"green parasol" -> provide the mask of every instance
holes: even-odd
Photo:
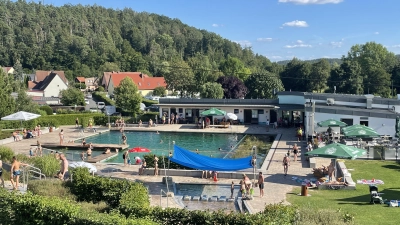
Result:
[[[370,128],[359,128],[357,129],[352,129],[344,131],[343,132],[344,136],[347,137],[365,138],[378,137],[380,136],[377,132]]]
[[[204,116],[222,116],[226,114],[226,112],[222,110],[215,108],[211,108],[207,110],[202,112],[201,115]]]
[[[332,119],[327,119],[329,120],[322,121],[317,123],[318,126],[321,127],[343,127],[347,126],[347,124],[341,121],[336,120]]]
[[[305,153],[306,156],[317,157],[336,159],[354,159],[358,157],[362,156],[366,154],[365,150],[337,143],[333,143],[320,148],[318,148],[312,151],[308,152]]]
[[[355,125],[349,126],[342,128],[342,130],[343,132],[355,129],[368,129],[372,131],[376,131],[374,129],[364,125],[357,124]]]

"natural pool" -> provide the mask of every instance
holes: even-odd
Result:
[[[218,158],[222,158],[228,154],[231,150],[231,146],[235,148],[238,143],[245,136],[242,134],[227,134],[205,133],[189,133],[167,132],[161,132],[158,134],[155,132],[142,132],[126,131],[125,133],[127,137],[127,143],[131,148],[139,146],[150,149],[152,154],[168,156],[169,152],[173,150],[173,141],[177,145],[191,151],[199,150],[199,154],[201,154]],[[115,144],[121,144],[121,132],[117,131],[109,131],[101,134],[86,138],[86,142]],[[107,162],[118,163],[123,163],[122,152],[120,152],[118,156],[107,160]],[[132,159],[136,156],[142,156],[149,153],[130,153],[130,158]]]

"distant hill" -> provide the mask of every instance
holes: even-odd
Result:
[[[341,59],[337,58],[323,58],[327,60],[328,60],[328,61],[332,66],[335,62],[336,63],[340,65],[342,63]],[[285,61],[281,61],[275,62],[280,65],[285,65],[291,61],[292,60],[283,60]],[[303,60],[307,62],[314,63],[319,62],[322,58],[318,58],[320,59],[305,60]],[[399,55],[398,56],[399,58]]]

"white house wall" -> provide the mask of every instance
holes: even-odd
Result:
[[[376,131],[381,135],[386,135],[395,136],[395,125],[396,119],[380,118],[372,117],[368,117],[368,126],[372,128]],[[360,116],[347,115],[335,114],[322,113],[316,112],[314,116],[314,129],[317,133],[318,132],[326,131],[327,130],[326,126],[325,128],[321,128],[317,126],[317,123],[325,120],[332,119],[338,120],[345,119],[353,119],[353,124],[360,124]],[[306,123],[309,123],[309,116],[310,112],[306,112]],[[334,128],[334,132],[338,132],[337,128]],[[305,126],[308,128],[308,125]]]
[[[46,88],[43,92],[43,96],[46,97],[58,97],[60,92],[61,91],[67,89],[68,87],[62,79],[57,75],[53,79]]]
[[[264,114],[258,114],[258,119],[259,123],[265,123],[270,117],[270,109],[268,108],[261,108],[241,107],[224,107],[220,106],[222,107],[214,107],[222,110],[226,112],[227,113],[234,113],[234,109],[238,109],[240,113],[236,113],[238,120],[243,121],[244,121],[244,110],[247,109],[254,109],[258,110],[259,109],[264,111]],[[171,106],[160,106],[159,114],[161,118],[162,116],[162,110],[164,109],[168,109],[168,117],[171,113],[171,108],[175,108],[177,112],[179,112],[179,108],[183,108],[182,118],[185,118],[186,113],[186,109],[195,109],[204,110],[204,111],[209,109],[213,107],[189,107],[175,106],[177,107]],[[224,117],[222,116],[214,116],[214,118],[221,119]]]

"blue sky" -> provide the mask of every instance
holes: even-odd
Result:
[[[400,0],[250,0],[246,1],[238,0],[133,0],[45,0],[45,4],[62,5],[67,3],[89,5],[95,4],[118,9],[127,7],[139,12],[143,11],[160,14],[173,18],[177,18],[191,26],[217,33],[223,37],[239,43],[243,46],[251,46],[254,52],[266,56],[272,61],[286,60],[295,57],[305,60],[324,57],[331,58],[339,58],[347,53],[352,45],[364,43],[370,41],[374,41],[383,45],[396,54],[400,54],[400,33],[397,16],[400,9]]]

